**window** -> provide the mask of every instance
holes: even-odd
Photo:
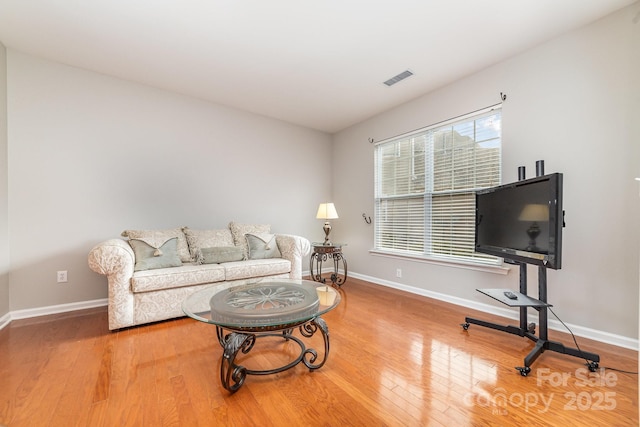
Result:
[[[501,183],[501,112],[498,106],[479,113],[421,129],[377,144],[375,151],[375,250],[392,253],[446,260],[490,264],[498,262],[496,258],[474,252],[475,216],[475,190],[496,186]]]

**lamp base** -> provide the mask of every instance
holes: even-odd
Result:
[[[332,245],[332,244],[329,239],[329,235],[331,231],[332,228],[329,222],[327,221],[326,221],[323,227],[324,232],[325,234],[325,238],[323,244],[323,245],[328,246]]]

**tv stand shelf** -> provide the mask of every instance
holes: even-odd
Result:
[[[552,305],[537,299],[532,298],[525,294],[507,289],[476,289],[477,291],[490,297],[502,303],[511,307],[551,307]],[[518,296],[514,301],[503,294],[508,291],[512,292]]]
[[[535,346],[524,359],[524,366],[516,368],[522,376],[527,376],[531,370],[530,365],[546,350],[581,358],[585,360],[590,371],[596,372],[600,359],[598,355],[577,349],[565,347],[562,343],[548,340],[548,308],[552,306],[547,302],[547,268],[539,265],[538,274],[539,287],[538,285],[539,298],[535,299],[527,296],[527,267],[526,263],[520,263],[520,292],[515,292],[508,289],[476,289],[480,292],[506,305],[519,308],[520,319],[519,326],[503,325],[467,317],[462,325],[463,329],[467,331],[470,325],[474,324],[527,338],[535,342]],[[535,335],[536,324],[527,324],[527,311],[530,306],[538,311],[539,321],[539,336]],[[518,299],[512,300],[504,295],[504,291],[510,291],[517,295]]]

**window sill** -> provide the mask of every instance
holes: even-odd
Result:
[[[384,257],[408,260],[418,262],[443,266],[466,269],[491,273],[505,275],[510,271],[510,267],[504,264],[496,265],[482,264],[469,262],[448,260],[410,254],[405,254],[394,252],[390,252],[372,249],[368,252],[375,256],[380,256]]]

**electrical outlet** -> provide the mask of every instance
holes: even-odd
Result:
[[[396,276],[397,278],[401,278],[402,276],[402,270],[399,268],[397,268],[396,271]]]
[[[60,283],[65,283],[68,281],[67,278],[67,271],[65,270],[63,271],[58,271],[57,274],[57,282]]]

